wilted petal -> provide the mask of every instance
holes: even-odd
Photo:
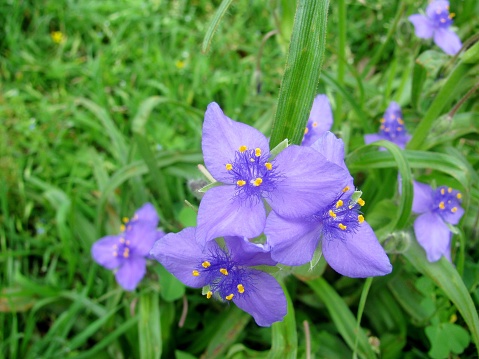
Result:
[[[222,182],[231,182],[231,176],[225,169],[225,165],[235,159],[235,152],[239,150],[240,146],[247,146],[248,149],[260,148],[264,155],[269,154],[269,144],[267,138],[259,131],[252,127],[242,123],[234,121],[229,118],[224,114],[219,105],[213,102],[209,104],[206,111],[203,125],[202,142],[202,148],[206,167],[215,179]]]
[[[107,236],[102,238],[93,244],[91,251],[92,256],[95,261],[99,264],[106,268],[111,270],[116,268],[120,265],[121,261],[118,256],[114,256],[115,250],[114,246],[117,245],[121,237],[119,236]]]
[[[446,257],[450,248],[451,232],[440,216],[432,212],[428,212],[420,215],[414,222],[414,229],[416,237],[419,243],[424,249],[426,252],[428,261],[433,262],[438,261],[444,254]]]
[[[232,260],[239,265],[244,266],[250,266],[267,265],[274,266],[277,262],[272,259],[270,251],[266,249],[264,245],[249,242],[246,238],[236,237],[225,237],[225,242]]]
[[[281,321],[287,312],[287,302],[283,290],[275,278],[268,274],[257,270],[248,269],[248,277],[251,281],[244,285],[245,293],[237,295],[233,298],[234,303],[240,308],[253,316],[256,322],[259,326],[270,326],[273,322]]]
[[[235,196],[235,187],[231,185],[225,185],[212,188],[207,191],[200,204],[198,213],[196,237],[198,242],[203,245],[208,241],[218,237],[227,236],[238,236],[242,237],[253,238],[261,234],[264,228],[266,218],[266,214],[263,202],[255,198],[253,201],[247,200],[243,201],[239,198]]]
[[[135,289],[144,276],[146,272],[146,259],[143,257],[135,256],[123,261],[121,266],[116,273],[115,277],[117,281],[125,290],[132,291]]]
[[[437,28],[434,33],[434,41],[446,54],[451,55],[456,55],[462,47],[462,43],[457,34],[448,28]]]
[[[345,276],[356,278],[360,278],[385,275],[391,272],[392,268],[389,259],[384,250],[378,241],[371,227],[364,221],[359,227],[356,233],[352,232],[345,235],[344,239],[322,240],[322,251],[325,259],[332,268],[339,273]]]
[[[344,152],[344,143],[342,139],[338,139],[332,132],[327,131],[320,136],[317,141],[313,143],[311,147],[317,151],[325,157],[329,161],[334,163],[342,168],[347,169],[344,160],[345,153]]]
[[[413,182],[413,201],[412,208],[413,212],[418,213],[422,213],[430,211],[433,204],[433,189],[429,185],[414,181]]]
[[[432,22],[426,16],[418,14],[415,14],[408,17],[409,21],[414,25],[415,31],[416,36],[420,38],[427,39],[432,37],[434,32],[434,27]]]

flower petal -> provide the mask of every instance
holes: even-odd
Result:
[[[330,204],[349,182],[351,178],[348,171],[330,162],[323,156],[315,150],[308,147],[292,145],[279,153],[275,160],[281,176],[283,176],[282,180],[277,182],[277,187],[274,191],[270,193],[266,200],[275,212],[284,217],[291,218],[298,218],[311,215]]]
[[[283,319],[287,312],[287,302],[283,290],[275,278],[265,272],[249,269],[248,276],[252,281],[244,284],[245,292],[237,295],[233,298],[233,302],[240,308],[253,316],[256,322],[260,326],[269,326],[273,323]]]
[[[225,185],[209,189],[205,194],[200,204],[198,211],[196,237],[198,242],[203,245],[208,241],[218,237],[227,236],[238,236],[242,237],[253,238],[261,234],[265,225],[266,215],[264,205],[262,201],[241,201],[235,194],[235,187],[231,185]]]
[[[115,275],[117,281],[124,289],[128,291],[132,291],[135,289],[146,273],[146,259],[143,257],[135,256],[124,260],[121,266],[118,270]]]
[[[356,233],[348,233],[344,239],[322,240],[322,251],[325,259],[332,268],[339,273],[346,276],[356,278],[360,278],[385,275],[393,271],[388,257],[383,248],[378,241],[371,227],[364,221],[359,227]]]
[[[305,136],[301,145],[305,146],[309,146],[316,141],[321,134],[331,129],[333,122],[333,116],[331,106],[328,97],[325,95],[317,95],[314,100],[311,111],[309,116],[308,123],[309,127],[311,128],[309,136]]]
[[[188,227],[177,233],[169,233],[157,241],[150,252],[150,256],[159,262],[170,272],[177,278],[185,284],[191,287],[198,288],[207,284],[207,278],[201,276],[193,276],[192,271],[200,265],[205,258],[205,254],[209,249],[213,249],[218,246],[215,241],[211,241],[206,247],[204,252],[195,239],[195,227]]]
[[[443,255],[447,257],[450,249],[451,232],[440,216],[432,212],[428,212],[420,215],[414,222],[414,229],[416,238],[421,246],[423,247],[426,252],[427,258],[429,262],[434,262],[440,259]]]
[[[117,245],[121,237],[119,236],[107,236],[102,238],[93,244],[91,251],[92,256],[95,261],[102,266],[106,268],[111,270],[116,268],[120,265],[122,260],[118,257],[113,255],[114,251],[113,245]]]
[[[447,0],[434,0],[429,3],[426,9],[426,13],[429,18],[434,18],[438,12],[441,12],[446,9],[449,9],[449,1]]]
[[[267,244],[271,246],[271,257],[280,263],[287,265],[302,265],[312,260],[316,248],[319,242],[321,233],[321,227],[320,223],[312,221],[288,220],[281,217],[272,211],[266,220],[265,234],[267,238]]]
[[[154,206],[150,203],[146,203],[136,211],[134,217],[131,219],[134,221],[143,221],[149,223],[152,227],[156,228],[157,227],[159,222],[159,218],[156,210]]]
[[[429,185],[414,181],[413,182],[413,198],[412,211],[416,213],[422,213],[430,211],[433,204],[433,195],[434,197],[433,189]]]
[[[234,160],[235,156],[235,152],[239,150],[240,146],[247,146],[247,149],[260,148],[263,155],[269,155],[269,144],[267,138],[259,131],[252,127],[242,123],[234,121],[229,118],[224,114],[219,105],[213,102],[208,105],[205,115],[202,138],[202,147],[205,164],[208,170],[216,180],[227,183],[231,181],[231,176],[225,168],[226,164]]]
[[[156,226],[152,226],[152,222],[139,221],[128,227],[123,234],[125,239],[131,243],[131,250],[135,255],[140,256],[146,257],[153,246],[158,237]]]
[[[235,237],[225,237],[225,242],[232,260],[239,265],[244,266],[250,266],[267,265],[274,266],[277,262],[272,259],[270,251],[266,249],[263,245],[250,242],[245,238]]]
[[[460,50],[462,46],[462,42],[461,41],[455,32],[448,28],[438,28],[434,33],[434,41],[446,54],[451,55],[456,55]]]
[[[420,38],[427,39],[432,37],[434,32],[434,27],[432,22],[426,16],[418,14],[416,14],[409,16],[409,20],[414,26],[416,36]]]
[[[319,137],[317,141],[313,143],[311,147],[323,155],[329,161],[334,163],[342,168],[347,169],[344,160],[345,153],[344,152],[344,143],[342,139],[338,139],[332,132],[326,131]]]
[[[380,140],[384,140],[385,138],[381,135],[376,133],[374,134],[368,134],[364,135],[365,144],[369,144]]]
[[[458,211],[454,212],[450,211],[451,210],[446,211],[442,211],[440,212],[443,219],[447,222],[454,225],[458,224],[465,211],[462,207],[458,206],[456,207]]]

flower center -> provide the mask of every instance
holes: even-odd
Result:
[[[129,240],[125,240],[125,238],[121,237],[118,241],[117,243],[112,246],[112,254],[114,257],[118,257],[126,259],[130,257],[131,255],[130,241]]]
[[[382,135],[391,140],[404,135],[406,131],[404,127],[404,120],[402,119],[400,114],[391,113],[382,118],[380,122],[381,122],[380,130]]]
[[[435,212],[442,216],[446,215],[448,211],[449,212],[455,213],[461,205],[462,194],[458,191],[451,188],[451,187],[442,186],[437,188],[434,194],[433,207]]]
[[[449,13],[449,6],[442,7],[444,8],[439,7],[435,10],[431,17],[431,19],[436,27],[445,28],[447,28],[452,25],[452,20],[455,15],[454,13]]]

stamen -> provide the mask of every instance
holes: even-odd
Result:
[[[402,127],[397,127],[397,131],[399,132],[402,131]]]
[[[315,127],[319,126],[318,125],[318,123],[317,122],[313,122],[312,126]]]
[[[242,153],[246,151],[247,150],[247,146],[243,145],[239,147],[239,151]]]
[[[461,199],[462,198],[462,194],[461,193],[457,193],[456,197],[458,198],[456,199]]]
[[[223,268],[222,267],[219,271],[224,275],[227,276],[228,274],[228,273],[227,269]]]
[[[344,193],[348,191],[349,191],[350,187],[348,186],[347,186],[343,188],[342,192]]]
[[[266,164],[265,162],[265,168],[266,166],[267,170],[272,170],[272,166],[273,167],[271,163],[267,162]]]
[[[209,261],[205,261],[202,263],[202,267],[207,268],[211,266],[211,263]]]
[[[114,257],[117,257],[118,256],[118,252],[114,251],[113,254]]]
[[[385,125],[381,125],[380,128],[381,130],[385,130],[386,126],[385,128]]]
[[[336,208],[341,208],[339,207],[343,206],[343,201],[342,200],[338,200],[336,203]]]
[[[255,155],[256,157],[260,157],[261,155],[261,150],[260,148],[256,148],[255,151]]]
[[[192,275],[196,277],[200,275],[199,271],[197,270],[193,270],[192,273]]]
[[[451,193],[453,190],[450,186],[448,189],[448,193]]]
[[[124,238],[120,238],[119,242],[123,244],[124,242],[125,244],[125,239]]]
[[[360,224],[364,222],[364,220],[365,220],[363,215],[358,215],[358,221]]]
[[[257,187],[261,185],[263,181],[262,178],[257,178],[253,181],[253,185],[256,187]]]
[[[120,227],[120,231],[123,232],[124,232],[126,228],[124,224],[121,224]]]
[[[440,20],[441,23],[445,23],[446,21],[446,19],[442,18]]]
[[[211,298],[213,293],[210,291],[209,290],[206,294],[207,299],[210,299]]]
[[[342,230],[346,230],[347,228],[348,227],[344,225],[341,223],[337,226]]]
[[[232,164],[229,163],[225,165],[226,169],[226,170],[230,171],[230,170],[234,169],[233,168]]]
[[[130,257],[129,256],[129,248],[125,248],[123,253],[123,257],[126,258]]]
[[[245,185],[246,183],[246,181],[242,180],[238,180],[236,183],[237,185],[241,187]]]
[[[359,198],[357,202],[361,207],[365,205],[365,201],[361,198]]]
[[[384,131],[386,132],[390,132],[390,128],[385,128]]]
[[[238,291],[240,294],[244,293],[245,290],[243,285],[242,284],[238,284],[237,287]]]
[[[231,300],[233,299],[234,295],[235,294],[231,294],[225,297],[225,298],[230,301]]]
[[[404,120],[403,120],[400,118],[397,119],[397,120],[400,125],[404,125]]]
[[[448,17],[450,18],[448,19],[453,19],[454,18],[456,14],[454,13],[450,13]]]
[[[308,127],[306,127],[304,131],[305,136],[309,131]]]
[[[380,123],[384,123],[387,121],[383,118],[381,118],[380,121]]]
[[[452,213],[456,213],[458,209],[456,208],[458,207],[453,207],[451,210]]]
[[[130,241],[128,240],[126,240],[125,243],[127,246],[130,245]]]
[[[444,195],[445,194],[445,190],[443,187],[440,191],[441,195]]]
[[[128,223],[129,222],[129,218],[127,217],[123,217],[122,220],[123,223]]]
[[[336,214],[331,210],[329,210],[329,213],[330,217],[335,218],[336,216]]]
[[[439,204],[439,208],[442,210],[446,209],[445,208],[445,204],[442,200]]]

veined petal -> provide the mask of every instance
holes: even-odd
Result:
[[[344,143],[342,139],[338,139],[332,132],[326,131],[321,135],[317,141],[313,143],[311,147],[317,151],[325,157],[329,161],[334,163],[342,168],[347,169],[344,160],[345,153],[344,152]]]
[[[99,264],[106,268],[111,270],[117,268],[121,263],[121,259],[117,256],[114,255],[115,251],[114,247],[118,242],[122,236],[107,236],[102,238],[93,244],[91,251],[92,256],[95,261]]]
[[[412,208],[413,212],[418,213],[422,213],[430,211],[433,204],[433,189],[429,185],[414,181],[413,182],[413,201]]]
[[[252,127],[242,123],[234,121],[229,118],[224,114],[219,105],[213,102],[208,105],[205,115],[202,137],[202,147],[205,164],[208,170],[216,180],[223,182],[231,181],[231,176],[226,172],[225,165],[235,159],[235,153],[241,146],[245,146],[249,149],[260,148],[263,155],[269,155],[269,144],[267,138],[259,131]]]
[[[265,224],[266,214],[263,202],[255,198],[252,200],[241,200],[235,196],[235,188],[231,185],[225,185],[212,188],[206,192],[200,204],[198,214],[196,236],[198,243],[203,245],[208,241],[218,237],[227,236],[238,236],[242,237],[253,238],[261,234]]]
[[[416,14],[409,16],[409,20],[414,26],[416,36],[420,38],[427,39],[432,37],[435,29],[433,23],[426,16],[418,14]]]
[[[460,50],[462,46],[462,42],[461,41],[455,32],[454,32],[449,28],[437,28],[434,33],[434,41],[446,54],[451,55],[456,55]]]
[[[237,237],[225,237],[225,242],[232,260],[239,265],[244,266],[250,266],[267,265],[274,266],[277,262],[272,259],[270,251],[266,249],[263,245],[250,242],[245,238]]]
[[[447,257],[450,248],[451,232],[440,216],[432,212],[428,212],[420,215],[414,222],[414,229],[416,237],[419,243],[424,249],[426,252],[427,258],[429,262],[434,262],[440,259],[443,255]]]
[[[281,321],[287,312],[287,302],[283,290],[274,277],[264,272],[252,269],[248,269],[248,277],[252,280],[244,285],[245,293],[234,296],[233,301],[237,306],[251,315],[259,326],[270,326],[273,322]]]
[[[271,211],[266,221],[265,234],[267,238],[267,243],[271,248],[271,254],[274,260],[286,265],[302,265],[312,260],[316,248],[319,242],[321,233],[321,227],[320,222],[295,220],[288,220]]]
[[[364,221],[358,228],[357,232],[353,232],[345,234],[344,239],[322,240],[322,251],[325,259],[332,268],[339,273],[345,276],[356,278],[361,278],[386,275],[393,270],[388,257],[383,248],[378,241],[371,227]]]
[[[335,199],[337,195],[350,181],[351,177],[348,171],[330,162],[323,156],[315,150],[309,147],[299,146],[292,145],[279,153],[275,160],[283,180],[277,182],[277,187],[274,191],[270,193],[266,200],[275,212],[284,217],[291,218],[300,218],[311,215],[330,204]]]
[[[129,291],[133,291],[137,286],[144,276],[146,272],[146,258],[138,256],[134,256],[124,260],[121,266],[118,270],[115,275],[117,281],[125,290]]]
[[[195,237],[195,227],[188,227],[177,233],[169,233],[157,241],[150,252],[150,256],[162,264],[165,268],[186,285],[196,288],[202,287],[207,284],[207,278],[202,276],[193,276],[192,271],[201,264],[209,250],[217,247],[216,242],[212,241],[206,245],[205,252],[197,243]]]

